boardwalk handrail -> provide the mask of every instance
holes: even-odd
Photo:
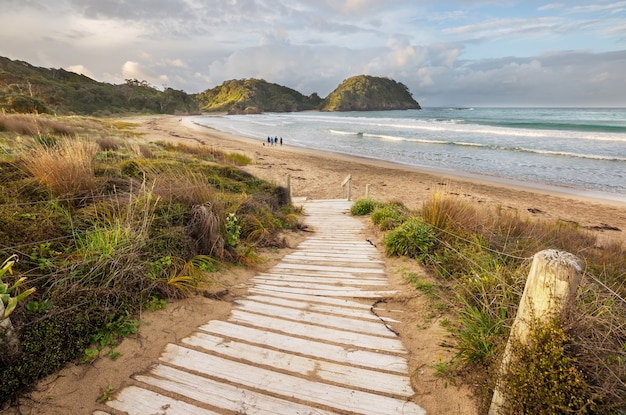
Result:
[[[349,200],[351,199],[351,182],[352,178],[350,173],[343,181],[341,185],[342,189],[342,198]]]

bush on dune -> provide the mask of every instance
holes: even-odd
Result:
[[[585,277],[579,289],[575,307],[565,320],[537,326],[534,336],[526,346],[515,343],[515,352],[518,357],[511,369],[502,376],[502,390],[508,405],[504,413],[577,413],[618,414],[626,411],[626,351],[623,346],[626,342],[626,308],[623,278],[626,273],[626,258],[623,244],[614,242],[599,246],[595,237],[571,224],[561,222],[533,221],[502,210],[474,206],[459,198],[437,190],[417,211],[408,213],[409,218],[389,230],[384,238],[387,255],[404,255],[421,260],[434,281],[440,281],[442,300],[453,304],[447,325],[455,341],[457,356],[447,364],[446,374],[469,375],[479,401],[479,412],[487,412],[511,324],[515,317],[533,254],[545,249],[556,249],[574,253],[586,264]],[[359,206],[354,214],[372,213],[372,222],[388,224],[394,216],[384,205],[368,199],[366,207],[379,206],[370,210]]]
[[[24,289],[35,287],[37,291],[19,304],[11,317],[22,348],[17,356],[0,355],[0,402],[6,402],[41,377],[53,372],[69,361],[90,361],[101,356],[116,357],[115,347],[122,337],[136,330],[136,317],[141,309],[203,290],[213,282],[212,272],[229,263],[249,264],[257,259],[256,246],[270,245],[278,240],[277,232],[298,227],[293,220],[295,210],[283,197],[283,190],[237,169],[230,163],[223,165],[192,153],[172,152],[155,145],[142,152],[133,151],[133,147],[147,146],[116,129],[98,130],[92,136],[86,133],[96,122],[87,119],[83,124],[71,124],[81,135],[47,133],[44,141],[36,130],[21,130],[21,140],[16,140],[15,131],[0,131],[0,142],[13,146],[0,162],[0,225],[0,235],[6,240],[0,252],[6,259],[16,250],[21,260],[14,266],[15,278],[25,274]],[[242,225],[244,221],[255,220],[263,224],[263,234]],[[228,218],[242,218],[240,231],[228,225]],[[43,122],[34,115],[33,125]],[[24,208],[16,213],[16,205]]]

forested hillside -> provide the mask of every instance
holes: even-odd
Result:
[[[120,85],[98,82],[88,77],[61,69],[51,69],[32,66],[26,62],[0,57],[0,108],[6,112],[31,113],[46,113],[63,115],[72,114],[88,114],[105,116],[109,114],[135,112],[158,113],[189,113],[197,111],[197,104],[193,96],[183,91],[166,88],[162,91],[157,89],[146,82],[128,78],[125,83]]]
[[[419,109],[420,105],[413,98],[411,93],[405,85],[388,78],[363,75],[359,75],[346,79],[324,100],[324,104],[321,110],[326,111],[361,111]]]
[[[212,112],[247,113],[276,112],[289,112],[318,109],[322,100],[315,93],[308,97],[290,88],[258,79],[228,80],[218,86],[198,94],[198,99],[201,103],[202,110]]]

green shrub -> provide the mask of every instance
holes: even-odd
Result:
[[[403,205],[395,203],[388,203],[374,209],[371,214],[371,221],[382,230],[390,230],[402,224],[407,220],[409,213],[407,209]]]
[[[393,256],[407,256],[420,259],[431,252],[435,245],[434,233],[433,229],[419,218],[411,218],[398,227],[388,233],[384,241],[386,253]]]
[[[374,200],[370,198],[364,198],[355,202],[352,206],[350,210],[351,214],[355,216],[361,216],[369,214],[380,204]]]
[[[501,388],[506,404],[507,413],[514,414],[542,414],[551,415],[570,413],[583,414],[594,413],[595,405],[590,395],[590,391],[583,374],[576,366],[576,360],[568,355],[567,351],[569,340],[564,330],[558,323],[554,322],[540,326],[534,323],[526,346],[518,341],[512,343],[513,358],[511,364],[502,379]]]
[[[461,310],[459,320],[459,326],[452,332],[457,341],[458,357],[465,363],[472,364],[476,364],[488,366],[492,363],[498,349],[498,345],[501,345],[505,336],[504,324],[506,321],[488,310],[474,306],[470,306]]]

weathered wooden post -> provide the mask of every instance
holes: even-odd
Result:
[[[371,184],[366,184],[365,194],[365,198],[369,198],[370,196],[370,190]]]
[[[347,200],[351,200],[351,180],[352,178],[350,173],[344,180],[341,185],[342,187],[342,198],[346,198]]]
[[[554,250],[544,250],[535,254],[516,316],[504,354],[500,370],[500,375],[506,373],[508,365],[512,358],[511,354],[512,340],[516,340],[527,345],[532,321],[549,321],[554,318],[562,316],[573,301],[582,275],[582,265],[580,259],[570,253]],[[489,415],[498,415],[503,413],[505,402],[498,381],[496,385],[490,408]]]
[[[289,172],[287,175],[287,186],[289,201],[291,204],[292,196],[293,196],[292,189],[292,182],[291,175]]]

